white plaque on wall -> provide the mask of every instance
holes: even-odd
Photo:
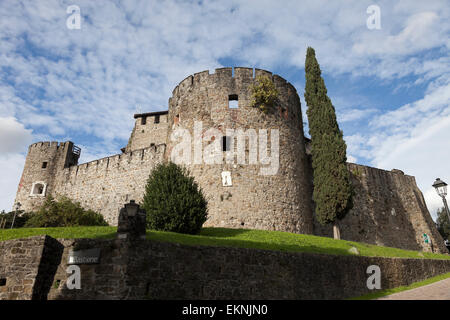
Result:
[[[232,186],[231,172],[227,171],[224,171],[221,173],[222,177],[222,182],[223,186]]]

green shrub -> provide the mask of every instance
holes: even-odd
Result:
[[[34,212],[25,224],[25,227],[61,227],[84,226],[108,226],[102,215],[92,210],[87,210],[81,207],[81,206],[78,202],[74,202],[70,199],[66,197],[61,197],[57,200],[50,196],[48,196],[43,204],[35,214]]]
[[[207,202],[201,189],[186,169],[171,162],[164,164],[159,164],[151,173],[147,182],[143,203],[143,207],[147,213],[147,223],[149,228],[155,230],[176,232],[180,233],[195,234],[199,232],[207,218]]]
[[[278,91],[275,86],[273,82],[269,77],[265,76],[258,76],[256,80],[256,84],[251,86],[253,102],[252,100],[252,106],[258,108],[266,114],[273,111],[274,107],[278,100]]]
[[[0,213],[0,228],[1,226],[1,222],[6,221],[5,226],[4,224],[5,229],[7,229],[11,228],[11,226],[14,219],[14,224],[12,228],[20,228],[24,226],[27,221],[31,216],[31,213],[27,212],[25,212],[22,210],[18,210],[15,219],[14,218],[15,212],[16,211],[13,211],[6,213],[4,211]]]

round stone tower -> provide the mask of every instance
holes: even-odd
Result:
[[[204,71],[187,77],[173,90],[173,94],[169,101],[169,117],[168,143],[166,159],[184,164],[195,178],[206,195],[209,203],[209,217],[204,226],[275,230],[311,234],[313,230],[311,200],[312,194],[305,148],[300,100],[295,88],[284,79],[265,70],[246,68],[222,68],[215,70],[214,74]],[[259,75],[267,76],[273,81],[279,93],[278,100],[273,111],[267,114],[252,106],[252,87]]]
[[[69,140],[68,142],[38,142],[31,145],[29,147],[22,175],[16,195],[15,203],[20,202],[21,206],[20,210],[31,211],[36,210],[43,202],[46,196],[52,193],[54,185],[59,173],[65,167],[77,164],[80,153],[80,149],[72,144]]]

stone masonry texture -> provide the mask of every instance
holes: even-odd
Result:
[[[169,99],[168,111],[135,115],[135,125],[127,145],[120,154],[80,164],[73,142],[40,142],[30,145],[16,197],[26,212],[36,210],[43,202],[46,195],[64,195],[80,203],[84,207],[101,213],[110,224],[117,225],[117,219],[120,208],[131,199],[139,203],[143,198],[146,182],[151,171],[158,163],[171,160],[179,140],[174,135],[178,129],[186,130],[192,138],[191,153],[195,154],[195,146],[200,146],[203,150],[223,139],[229,129],[260,132],[267,129],[268,151],[271,147],[272,130],[279,130],[279,167],[275,175],[261,175],[260,170],[268,166],[259,162],[249,165],[250,141],[245,142],[245,163],[226,163],[224,151],[221,163],[208,164],[191,162],[187,167],[204,192],[208,201],[209,216],[205,226],[274,230],[325,236],[332,236],[331,226],[319,226],[314,216],[314,204],[312,200],[313,181],[309,152],[309,140],[304,138],[301,105],[295,88],[281,77],[264,70],[248,68],[221,68],[212,73],[205,71],[189,76],[178,84]],[[342,239],[407,249],[447,252],[426,207],[422,193],[417,187],[414,177],[406,175],[399,170],[387,171],[354,164],[348,164],[355,192],[353,210],[340,222]],[[251,88],[260,74],[270,78],[279,92],[279,98],[273,112],[266,114],[251,106]],[[222,177],[223,172],[230,172],[232,185],[223,186]],[[32,186],[37,183],[45,187],[42,194],[33,194]],[[431,237],[433,246],[425,245],[422,237],[425,232]],[[229,100],[238,98],[238,108],[229,108]],[[201,132],[196,132],[195,122],[202,122]],[[213,135],[209,135],[211,128],[216,130]]]
[[[0,278],[6,278],[6,286],[0,287],[0,299],[158,299],[344,299],[373,292],[367,288],[367,268],[372,265],[379,265],[381,272],[381,290],[406,285],[450,271],[450,260],[406,259],[282,252],[251,249],[184,245],[144,240],[130,242],[123,240],[65,239],[54,240],[48,237],[32,237],[32,238],[0,242]],[[81,289],[69,290],[66,284],[69,274],[67,270],[69,250],[83,250],[97,248],[101,250],[100,264],[81,265]],[[54,253],[52,259],[48,256],[44,259],[45,251]],[[39,265],[44,260],[48,260],[43,266]]]

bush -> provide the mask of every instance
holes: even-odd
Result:
[[[25,224],[25,227],[61,227],[84,226],[108,226],[102,215],[92,210],[87,210],[81,207],[81,205],[77,202],[72,202],[72,200],[66,197],[62,197],[57,200],[50,196],[48,196],[43,204],[35,214],[34,212]]]
[[[273,111],[275,105],[278,101],[278,91],[275,86],[273,82],[269,77],[265,76],[258,76],[256,80],[257,84],[251,86],[253,102],[252,100],[252,106],[258,108],[266,114]]]
[[[147,224],[150,229],[157,230],[191,234],[195,234],[199,232],[207,218],[207,202],[202,191],[186,169],[171,162],[164,164],[159,164],[151,173],[147,182],[143,203],[143,207],[147,213]]]
[[[23,210],[18,210],[16,216],[15,221],[14,218],[15,211],[13,211],[6,213],[4,211],[0,213],[0,224],[2,223],[1,222],[6,220],[5,229],[7,229],[11,228],[11,226],[14,219],[14,224],[13,228],[20,228],[24,226],[27,221],[31,216],[31,213],[28,212],[24,212]]]

